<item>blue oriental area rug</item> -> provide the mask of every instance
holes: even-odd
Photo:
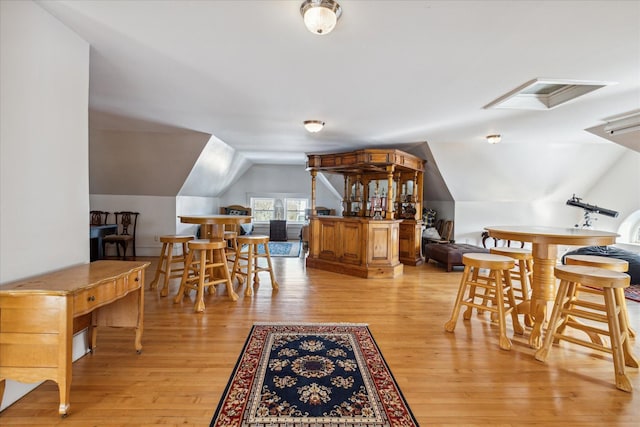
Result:
[[[269,324],[254,324],[211,422],[210,427],[234,426],[243,427],[291,426],[310,427],[361,427],[414,426],[418,425],[367,326],[363,324]]]
[[[300,241],[291,241],[289,242],[270,242],[268,243],[270,255],[272,257],[299,257],[301,250],[301,245]],[[263,244],[258,244],[258,253],[263,254],[265,252]]]

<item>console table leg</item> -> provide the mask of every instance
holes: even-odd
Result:
[[[59,396],[60,400],[59,409],[59,413],[62,418],[67,417],[70,407],[70,398],[71,376],[71,372],[69,368],[66,372],[61,372],[58,380]]]
[[[138,354],[142,353],[142,343],[141,343],[143,328],[139,327],[135,329],[135,347],[136,351]]]
[[[59,409],[59,413],[62,418],[64,418],[68,416],[68,411],[70,406],[67,400],[67,403],[61,403],[60,404]],[[62,391],[61,394],[61,402],[62,402]]]

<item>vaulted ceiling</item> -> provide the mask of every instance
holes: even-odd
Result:
[[[213,136],[210,143],[233,152],[225,157],[235,164],[260,163],[304,165],[305,154],[427,142],[434,174],[440,174],[454,199],[469,200],[479,197],[507,200],[522,197],[566,199],[577,187],[566,182],[571,179],[586,188],[629,150],[640,152],[640,133],[611,142],[601,130],[608,117],[640,109],[640,1],[371,1],[339,0],[344,12],[332,34],[316,36],[305,29],[299,11],[301,0],[281,1],[153,1],[149,0],[93,1],[58,0],[37,2],[91,44],[90,77],[90,104],[93,128],[107,132],[174,131]],[[546,110],[488,109],[484,107],[500,96],[534,78],[607,82],[612,83],[556,108]],[[308,118],[326,121],[325,129],[318,134],[307,134],[301,123]],[[195,156],[191,180],[207,169],[206,156]],[[485,143],[486,134],[501,133],[503,142],[495,146]],[[507,185],[515,179],[530,186],[527,196],[521,195],[521,185]],[[210,149],[212,156],[220,155],[218,149]]]

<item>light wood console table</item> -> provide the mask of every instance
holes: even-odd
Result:
[[[143,316],[144,310],[144,274],[149,262],[123,261],[98,261],[76,266],[0,286],[0,401],[4,393],[5,378],[28,383],[51,380],[58,384],[60,397],[59,414],[66,416],[69,410],[69,395],[72,376],[72,339],[75,332],[87,328],[91,331],[90,350],[96,349],[97,326],[126,327],[135,328],[135,349],[139,354],[142,349]]]

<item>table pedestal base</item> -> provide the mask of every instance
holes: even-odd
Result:
[[[529,339],[529,343],[532,348],[540,348],[542,344],[542,331],[547,323],[547,304],[555,299],[556,289],[556,280],[554,274],[554,268],[556,264],[555,250],[546,252],[544,258],[537,257],[535,252],[536,246],[534,244],[534,258],[533,269],[532,292],[530,312],[534,319],[533,329]],[[555,249],[555,245],[546,248],[551,248]]]

